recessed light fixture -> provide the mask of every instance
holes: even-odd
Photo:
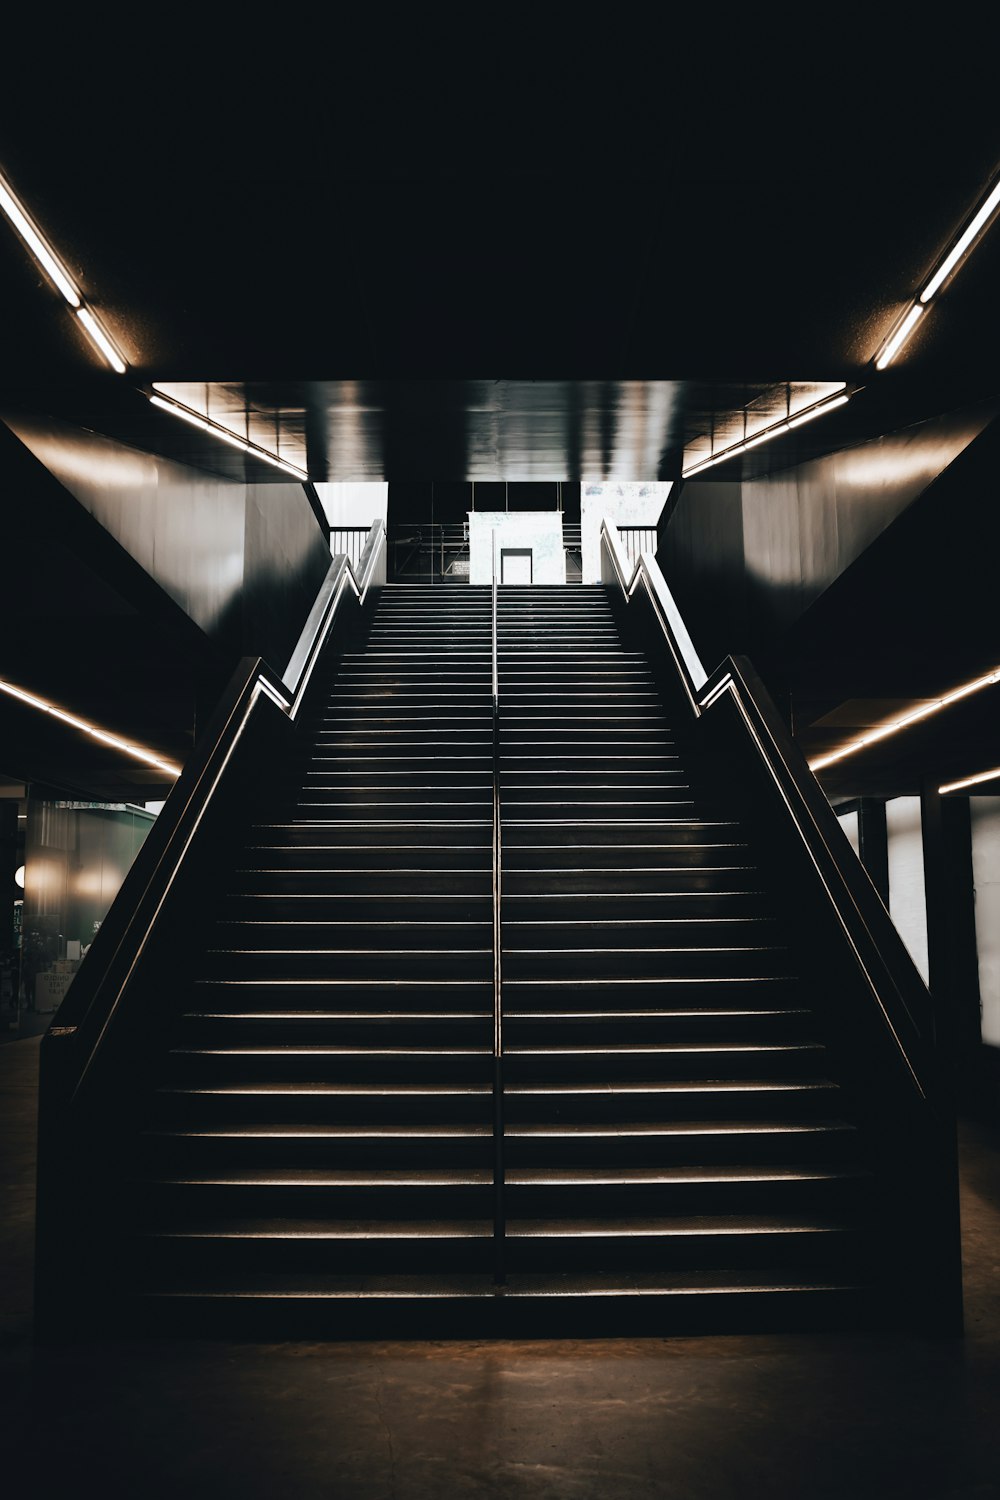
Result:
[[[50,716],[131,757],[148,764],[174,777],[181,775],[181,768],[165,760],[157,753],[109,733],[98,726],[60,708],[54,704],[5,680],[0,679],[0,692]]]
[[[818,771],[898,732],[932,715],[981,690],[1000,682],[1000,667],[993,672],[962,685],[940,698],[924,704],[899,718],[882,725],[837,750],[809,761],[810,770]]]
[[[882,370],[890,364],[908,340],[925,309],[914,302],[899,321],[883,345],[875,361],[877,370]]]
[[[127,365],[102,322],[86,302],[62,260],[41,232],[4,178],[0,174],[0,207],[34,258],[77,316],[90,342],[112,369],[119,374],[126,373]]]
[[[261,461],[283,470],[300,480],[307,481],[309,477],[306,471],[268,451],[242,439],[225,427],[181,404],[154,393],[147,396],[151,404],[187,422],[191,425]]]
[[[71,307],[80,308],[82,298],[68,271],[31,219],[4,179],[0,175],[0,205],[10,222],[40,265]]]
[[[76,309],[76,314],[94,344],[112,368],[119,374],[126,373],[127,366],[108,335],[89,308],[82,306]]]
[[[990,191],[950,249],[933,272],[917,299],[908,307],[881,347],[875,359],[876,370],[883,370],[893,361],[908,340],[928,305],[987,228],[1000,205],[1000,180]]]
[[[723,449],[683,469],[682,477],[687,478],[769,441],[846,404],[851,395],[842,393],[833,396],[829,396],[791,417],[784,418],[760,431],[751,437],[729,445]],[[840,388],[842,392],[846,382],[840,382]]]
[[[941,785],[938,789],[941,794],[960,790],[978,784],[1000,778],[1000,766],[948,784]]]
[[[959,262],[985,230],[989,221],[1000,204],[1000,181],[998,181],[974,215],[953,246],[936,269],[920,294],[919,301],[925,305],[934,297]]]

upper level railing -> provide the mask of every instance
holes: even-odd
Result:
[[[401,583],[448,584],[469,582],[470,573],[470,546],[468,521],[440,523],[427,521],[391,522],[388,528],[388,581]],[[562,520],[567,582],[578,582],[582,575],[582,547],[580,522]]]
[[[618,523],[617,529],[622,549],[630,564],[630,573],[639,560],[641,553],[645,551],[655,554],[658,539],[656,526],[623,525]]]
[[[934,1033],[932,1001],[893,923],[843,831],[830,804],[751,664],[743,657],[727,657],[712,674],[706,672],[670,590],[652,553],[644,550],[631,568],[614,524],[606,519],[601,528],[603,580],[618,586],[629,601],[642,591],[663,635],[693,717],[699,721],[724,700],[730,701],[835,913],[840,929],[914,1088],[923,1097],[929,1092],[935,1071],[931,1055]]]
[[[370,526],[333,526],[330,532],[330,550],[332,555],[345,555],[354,569],[360,569],[362,555],[370,534]]]
[[[384,576],[385,528],[380,520],[370,528],[356,568],[345,555],[335,556],[282,677],[261,658],[244,658],[234,673],[209,724],[171,792],[74,980],[46,1038],[74,1056],[72,1069],[62,1068],[63,1082],[73,1098],[78,1093],[109,1030],[120,1013],[140,967],[156,923],[195,847],[247,736],[261,713],[278,713],[294,724],[305,701],[313,673],[335,626],[345,595],[352,594],[361,604],[374,581]]]

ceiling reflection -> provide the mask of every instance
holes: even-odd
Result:
[[[312,481],[525,481],[568,479],[661,481],[678,477],[682,465],[816,401],[835,385],[832,381],[768,384],[662,381],[525,381],[499,380],[349,381],[263,383],[157,382],[156,389],[250,442],[308,471]]]

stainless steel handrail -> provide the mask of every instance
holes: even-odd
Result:
[[[293,696],[289,709],[290,716],[294,719],[315,662],[337,610],[345,587],[350,587],[362,604],[380,567],[384,577],[386,549],[386,530],[383,521],[377,520],[371,527],[356,568],[345,553],[334,556],[283,675],[283,682]]]
[[[160,913],[250,720],[263,700],[294,721],[301,706],[318,657],[332,629],[345,588],[351,588],[362,603],[384,557],[385,527],[378,521],[372,527],[356,573],[344,555],[334,558],[282,679],[260,657],[243,659],[230,681],[209,730],[187,762],[125,880],[122,889],[56,1017],[47,1037],[81,1049],[72,1096],[77,1094],[134,975]]]
[[[862,865],[848,842],[828,801],[748,661],[728,657],[710,677],[706,674],[673,596],[652,553],[642,553],[629,577],[615,523],[606,519],[601,526],[602,574],[606,582],[616,582],[630,601],[642,586],[666,640],[695,719],[699,719],[725,697],[731,699],[825,891],[854,960],[871,993],[915,1091],[926,1098],[928,1067],[927,1043],[917,1015],[933,1015],[931,999]]]
[[[493,834],[492,843],[494,1024],[493,1028],[494,1176],[494,1282],[499,1285],[505,1282],[505,1199],[503,1055],[502,1009],[502,925],[501,921],[502,867],[500,780],[499,705],[496,552],[496,531],[492,535],[491,617],[492,621],[491,640],[493,752]]]

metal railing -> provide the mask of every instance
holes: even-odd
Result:
[[[932,1010],[930,997],[882,903],[846,837],[833,810],[753,668],[744,658],[727,657],[710,676],[704,669],[679,610],[653,555],[643,552],[630,573],[613,522],[602,524],[602,554],[612,578],[631,601],[641,587],[661,628],[694,718],[699,719],[727,697],[731,700],[836,913],[842,931],[916,1088],[924,1094],[921,1078],[927,1059],[923,1054]]]
[[[40,1062],[35,1304],[39,1336],[65,1337],[67,1328],[85,1323],[109,1272],[92,1240],[79,1231],[96,1213],[94,1161],[107,1162],[119,1148],[120,1122],[133,1108],[147,1060],[161,1041],[172,998],[186,981],[191,932],[199,920],[222,853],[245,831],[251,790],[260,787],[261,773],[293,732],[302,707],[313,701],[310,689],[317,665],[345,618],[345,601],[352,598],[359,609],[373,583],[384,580],[385,530],[380,521],[372,527],[356,569],[345,555],[335,557],[282,677],[259,657],[243,658],[140,851],[42,1043]]]
[[[563,520],[563,547],[565,558],[565,574],[567,583],[575,583],[582,581],[583,561],[581,524]]]
[[[46,1038],[76,1049],[78,1069],[71,1096],[78,1094],[95,1056],[134,979],[155,924],[183,867],[188,862],[225,776],[253,722],[262,709],[277,710],[294,724],[301,710],[316,665],[336,621],[345,593],[351,592],[362,604],[384,561],[385,527],[379,520],[370,529],[356,569],[345,555],[334,557],[282,677],[261,658],[244,658],[234,673],[206,731],[168,797],[66,997]]]
[[[656,553],[658,542],[657,526],[632,526],[618,524],[617,529],[624,552],[633,570],[643,552]]]
[[[468,583],[470,554],[468,522],[439,523],[422,521],[418,522],[392,522],[387,531],[388,559],[388,578],[390,582],[436,584]]]
[[[790,872],[789,900],[796,904],[804,942],[822,955],[816,1001],[824,1006],[829,1036],[871,1135],[873,1155],[885,1168],[875,1209],[885,1250],[884,1297],[904,1310],[904,1317],[953,1333],[961,1329],[961,1283],[953,1104],[943,1055],[935,1049],[936,1026],[933,1001],[895,927],[825,795],[751,664],[743,657],[727,657],[710,675],[705,671],[673,597],[651,552],[642,551],[632,570],[614,524],[605,519],[601,531],[603,580],[619,589],[630,606],[643,599],[661,657],[664,647],[681,684],[701,752],[723,758],[731,780],[742,770],[760,810],[769,809],[769,857],[784,862]]]
[[[388,580],[401,583],[450,584],[469,582],[470,570],[469,524],[463,521],[443,523],[415,522],[393,522],[388,529]],[[566,561],[566,580],[576,582],[582,578],[582,540],[580,523],[563,520],[563,545]],[[650,535],[655,539],[655,530],[635,528],[643,546]]]
[[[492,537],[491,614],[492,717],[493,739],[493,820],[492,843],[493,933],[493,1023],[494,1247],[494,1282],[499,1285],[505,1282],[505,1193],[502,994],[502,851],[501,836],[499,699],[497,604],[497,557],[496,534],[494,530]]]
[[[332,556],[345,555],[354,568],[360,568],[362,554],[370,534],[370,526],[356,526],[350,527],[334,526],[330,532],[330,550]]]

